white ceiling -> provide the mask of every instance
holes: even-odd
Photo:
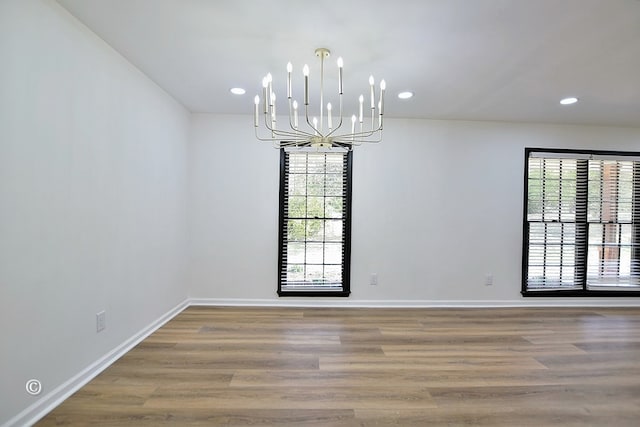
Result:
[[[261,90],[262,77],[268,72],[273,73],[275,90],[284,97],[287,61],[294,63],[294,90],[300,100],[303,64],[310,64],[312,84],[318,80],[318,61],[313,52],[318,47],[329,47],[333,54],[326,66],[328,95],[337,84],[335,58],[344,57],[345,101],[350,116],[360,93],[367,93],[369,73],[387,82],[385,114],[391,117],[541,122],[633,126],[640,126],[640,0],[314,0],[58,0],[58,2],[192,112],[252,114],[253,97]],[[572,106],[559,106],[560,98],[570,95],[578,96],[581,102]],[[398,101],[396,94],[407,89],[416,93],[410,101]],[[247,94],[239,97],[229,94],[230,87],[246,87]]]

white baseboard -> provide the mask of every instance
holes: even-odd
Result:
[[[358,300],[338,298],[323,298],[319,297],[307,298],[288,297],[275,299],[227,299],[205,298],[192,298],[188,301],[190,306],[243,306],[266,307],[302,307],[369,308],[481,308],[518,307],[640,307],[640,300],[606,298],[608,299],[594,298],[554,298],[552,302],[545,298],[530,298],[518,300]]]
[[[190,305],[189,300],[185,300],[111,351],[67,381],[42,397],[36,402],[25,409],[7,422],[3,427],[18,426],[31,426],[51,411],[74,393],[80,389],[113,363],[154,332]]]

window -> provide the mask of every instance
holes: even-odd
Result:
[[[527,296],[640,296],[640,154],[597,151],[547,150],[526,148],[525,153],[525,187],[523,233],[523,280],[522,295]]]
[[[350,256],[351,175],[352,151],[336,150],[325,152],[281,149],[280,185],[279,246],[279,266],[278,295],[283,296],[349,296]]]

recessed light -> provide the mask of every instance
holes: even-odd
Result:
[[[414,96],[413,92],[407,91],[403,92],[401,92],[398,94],[398,98],[403,99],[408,99]]]
[[[578,102],[578,98],[574,97],[567,97],[560,100],[560,104],[563,105],[569,105],[574,104]]]
[[[230,92],[235,95],[242,95],[246,93],[245,89],[237,87],[235,87],[230,89]]]

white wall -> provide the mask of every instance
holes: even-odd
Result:
[[[277,269],[277,239],[279,167],[279,152],[266,143],[260,143],[255,139],[252,116],[218,116],[193,114],[191,123],[190,202],[190,242],[192,258],[190,266],[191,282],[190,296],[214,298],[273,298],[275,294],[274,280]]]
[[[413,120],[387,120],[383,144],[358,147],[354,153],[351,296],[347,299],[277,298],[277,229],[279,158],[277,150],[254,139],[249,117],[195,115],[192,122],[192,173],[191,238],[195,255],[191,267],[191,296],[205,303],[388,305],[639,304],[637,299],[524,299],[520,296],[524,146],[629,150],[640,150],[640,129],[631,129],[480,122]],[[369,286],[370,273],[379,274],[379,286]],[[483,285],[487,274],[495,276],[493,286]]]
[[[1,0],[0,5],[0,212],[0,425],[9,420],[180,304],[187,297],[186,280],[187,247],[186,218],[189,113],[54,2],[45,0]],[[27,395],[24,382],[32,378],[40,379],[44,388],[39,398]],[[97,335],[94,315],[103,309],[107,314],[107,329]]]

